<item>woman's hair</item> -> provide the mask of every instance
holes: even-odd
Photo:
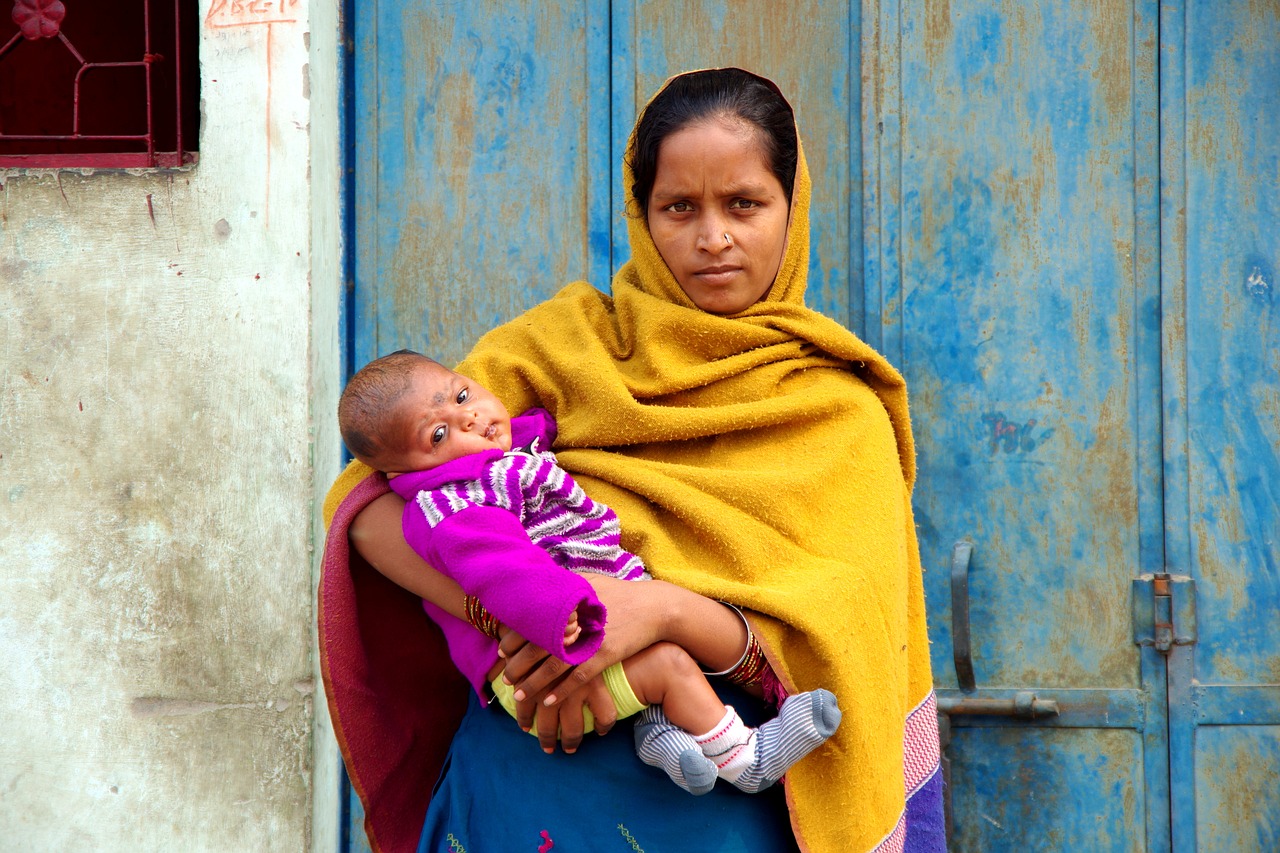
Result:
[[[691,125],[710,119],[726,119],[746,122],[757,128],[770,168],[781,184],[790,203],[798,159],[798,139],[792,109],[777,87],[766,79],[737,68],[721,68],[687,73],[672,79],[645,108],[637,121],[634,147],[629,164],[634,179],[631,190],[644,216],[655,180],[660,145],[668,136]]]

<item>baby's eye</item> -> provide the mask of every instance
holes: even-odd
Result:
[[[469,393],[468,389],[464,388],[458,392],[456,400],[457,404],[464,404],[469,397]]]
[[[431,436],[432,444],[437,445],[445,439],[447,432],[447,428],[443,425],[436,427]]]

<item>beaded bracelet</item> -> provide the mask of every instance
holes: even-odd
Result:
[[[727,602],[720,602],[735,611],[742,620],[747,633],[747,639],[743,654],[733,666],[721,672],[713,672],[703,673],[709,676],[723,676],[731,683],[745,687],[761,684],[768,664],[762,649],[741,609]]]
[[[464,595],[464,610],[467,621],[478,630],[487,636],[495,639],[499,638],[499,620],[490,613],[480,602],[477,597],[470,595]]]

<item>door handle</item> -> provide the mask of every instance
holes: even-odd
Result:
[[[972,659],[970,620],[969,571],[973,552],[973,543],[967,540],[959,540],[953,546],[951,561],[951,586],[953,659],[959,688],[969,694],[977,689]],[[1058,715],[1059,709],[1056,701],[1038,699],[1032,691],[1020,690],[1010,700],[975,696],[939,697],[938,708],[940,713],[951,715],[973,715],[1004,716],[1027,719]]]

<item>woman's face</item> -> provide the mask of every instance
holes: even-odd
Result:
[[[715,119],[689,126],[669,135],[659,146],[655,178],[647,209],[648,226],[658,251],[683,290],[700,310],[723,315],[738,313],[761,299],[769,291],[780,266],[786,242],[789,206],[784,189],[770,168],[757,128],[742,122]]]

